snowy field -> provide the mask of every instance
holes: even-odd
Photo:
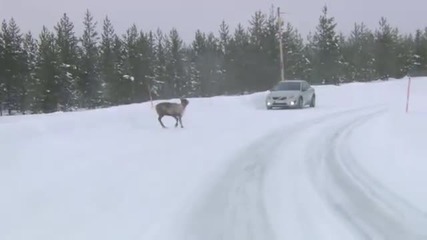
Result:
[[[131,105],[91,111],[27,116],[0,116],[0,240],[118,240],[193,240],[305,239],[310,240],[359,239],[416,240],[427,239],[427,150],[425,137],[427,133],[427,78],[413,78],[410,112],[405,114],[407,79],[368,83],[353,83],[340,86],[316,86],[317,107],[300,110],[264,110],[264,92],[245,96],[191,99],[183,119],[184,129],[173,127],[175,120],[165,117],[163,122],[170,128],[162,129],[149,103]]]

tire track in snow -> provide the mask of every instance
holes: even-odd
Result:
[[[263,198],[264,198],[264,175],[278,147],[282,147],[296,135],[305,129],[343,115],[362,110],[366,110],[366,108],[362,108],[330,113],[320,117],[300,122],[275,131],[268,135],[259,139],[246,148],[231,161],[231,165],[219,181],[209,191],[207,195],[203,197],[201,203],[194,207],[195,210],[190,214],[190,221],[185,227],[183,239],[192,240],[200,239],[207,240],[215,239],[230,240],[240,239],[251,240],[251,239],[270,240],[276,239],[275,232],[272,228]]]
[[[360,231],[366,239],[403,240],[418,240],[427,239],[427,217],[421,212],[391,193],[379,183],[370,176],[358,165],[349,148],[349,137],[352,132],[356,130],[358,126],[370,120],[379,114],[384,113],[381,111],[359,117],[350,121],[343,122],[331,132],[328,132],[326,136],[319,137],[322,144],[318,145],[317,150],[309,154],[307,164],[312,177],[313,183],[316,186],[319,193],[324,196],[328,203],[344,217],[352,226]]]

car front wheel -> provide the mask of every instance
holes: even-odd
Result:
[[[304,107],[304,103],[302,102],[304,102],[302,97],[301,96],[298,100],[298,104],[297,105],[299,109],[302,109]]]
[[[313,95],[310,103],[310,107],[314,108],[316,104],[316,97],[317,96]]]

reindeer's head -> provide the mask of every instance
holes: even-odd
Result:
[[[186,99],[185,98],[181,98],[180,100],[182,105],[185,107],[189,104],[189,101]]]

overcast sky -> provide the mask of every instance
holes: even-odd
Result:
[[[51,29],[59,20],[63,13],[67,13],[75,25],[76,32],[80,33],[82,29],[82,21],[85,10],[89,9],[100,24],[98,29],[101,29],[101,22],[107,14],[112,21],[117,32],[122,33],[134,23],[143,31],[154,30],[158,27],[164,31],[168,31],[173,27],[177,28],[181,36],[187,43],[192,40],[196,29],[200,29],[205,32],[213,31],[216,35],[220,23],[224,19],[232,29],[240,22],[246,26],[250,18],[257,9],[267,13],[272,5],[279,7],[288,14],[283,17],[290,22],[305,36],[310,31],[314,31],[321,13],[322,6],[327,3],[330,15],[334,17],[338,24],[338,30],[346,34],[350,32],[355,22],[363,22],[373,29],[377,27],[380,16],[385,16],[392,25],[398,27],[403,32],[413,32],[418,28],[424,29],[427,25],[427,20],[425,13],[427,6],[427,0],[283,0],[279,1],[261,0],[218,0],[214,1],[196,0],[102,0],[0,0],[0,19],[9,19],[13,16],[23,31],[31,31],[38,34],[44,24]]]

